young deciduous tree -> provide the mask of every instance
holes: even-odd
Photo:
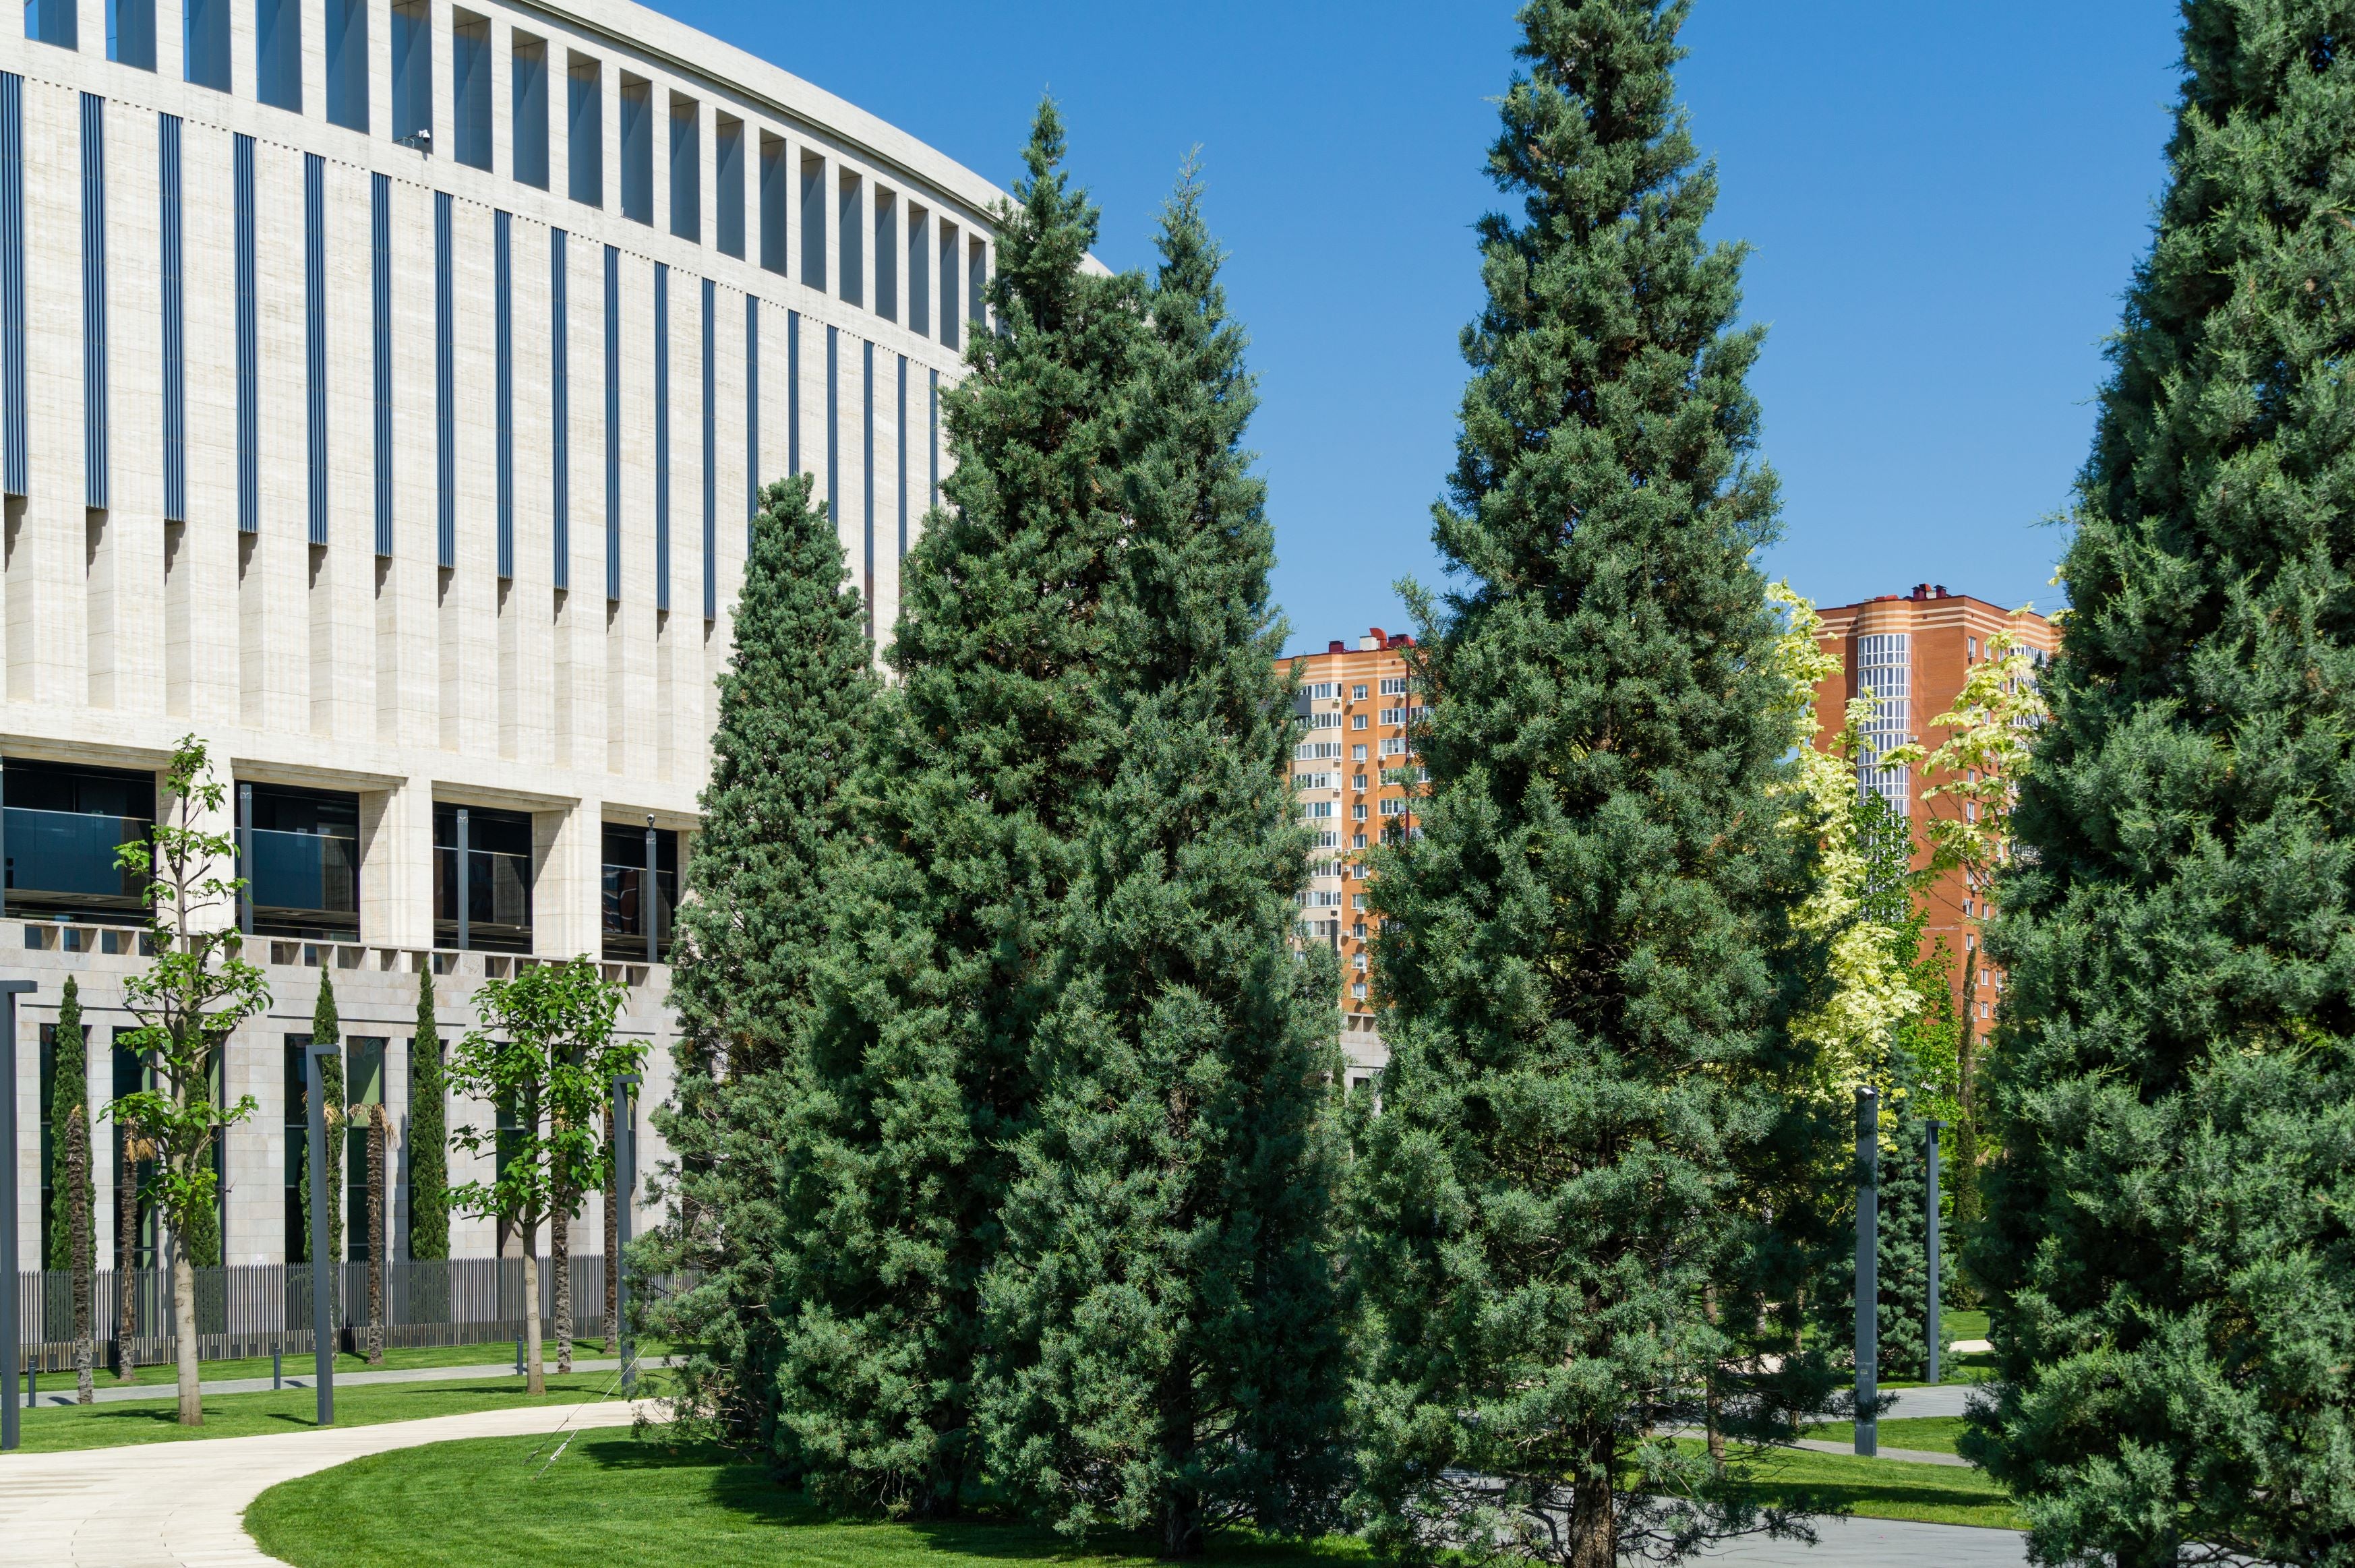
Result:
[[[1489,172],[1524,208],[1481,222],[1487,307],[1464,338],[1471,366],[1457,464],[1434,538],[1461,586],[1440,611],[1420,599],[1430,722],[1414,739],[1432,777],[1419,838],[1377,858],[1377,959],[1392,1056],[1361,1160],[1362,1278],[1377,1329],[1361,1405],[1366,1508],[1379,1546],[1605,1568],[1636,1552],[1675,1556],[1728,1531],[1796,1524],[1751,1504],[1726,1466],[1668,1435],[1708,1418],[1707,1392],[1742,1371],[1717,1419],[1731,1438],[1764,1437],[1829,1391],[1781,1328],[1710,1294],[1780,1267],[1742,1182],[1769,1155],[1794,1165],[1812,1146],[1774,1151],[1785,1106],[1811,1073],[1787,1023],[1821,985],[1820,944],[1795,928],[1816,846],[1788,826],[1793,720],[1774,655],[1778,626],[1752,555],[1775,530],[1775,481],[1755,456],[1759,407],[1744,383],[1763,335],[1736,325],[1742,247],[1702,240],[1716,179],[1695,157],[1671,80],[1686,5],[1654,0],[1531,0]]]
[[[1965,1443],[2020,1499],[2038,1561],[2144,1568],[2183,1562],[2337,1563],[2355,1538],[2355,1258],[2347,1217],[2355,1147],[2355,590],[2348,497],[2355,486],[2355,422],[2346,418],[2348,345],[2355,342],[2355,67],[2347,7],[2311,0],[2189,0],[2182,7],[2183,79],[2153,245],[2128,289],[2061,572],[2072,607],[2041,686],[2051,708],[2019,790],[1988,948],[2010,976],[1979,1082],[1993,1146],[1971,1273],[1988,1292],[2000,1381]]]
[[[218,1081],[221,1047],[240,1025],[269,1007],[270,996],[262,971],[242,958],[242,937],[230,919],[245,881],[234,876],[236,841],[201,825],[222,813],[224,787],[212,777],[204,744],[190,735],[175,749],[165,776],[165,810],[145,843],[124,844],[116,854],[123,869],[144,880],[149,907],[150,965],[123,982],[125,1007],[139,1022],[123,1042],[148,1063],[153,1086],[115,1099],[109,1112],[155,1163],[145,1193],[179,1243],[173,1252],[172,1290],[181,1424],[202,1425],[195,1288],[198,1233],[218,1236],[218,1149],[223,1130],[247,1119],[257,1106],[250,1094],[228,1104]]]
[[[468,1125],[456,1132],[456,1142],[470,1153],[495,1157],[494,1177],[455,1186],[449,1196],[459,1211],[502,1221],[522,1238],[528,1392],[545,1392],[537,1250],[537,1228],[560,1200],[602,1183],[607,1156],[594,1122],[618,1075],[636,1070],[645,1049],[614,1035],[624,987],[603,976],[585,955],[559,965],[534,965],[510,977],[486,980],[474,995],[478,1026],[467,1033],[449,1065],[453,1089],[485,1106],[511,1111],[511,1127]]]
[[[1028,1064],[1037,1101],[1001,1210],[1005,1246],[982,1280],[986,1363],[977,1400],[992,1481],[1068,1532],[1149,1529],[1168,1559],[1199,1556],[1210,1528],[1244,1520],[1272,1531],[1311,1531],[1327,1518],[1343,1472],[1341,1317],[1335,1216],[1337,973],[1327,948],[1287,951],[1308,843],[1289,789],[1292,722],[1285,680],[1273,672],[1284,635],[1268,604],[1273,538],[1241,438],[1256,400],[1190,166],[1162,221],[1150,346],[1134,396],[1127,536],[1112,577],[1096,699],[1109,718],[1107,781],[1087,804]]]
[[[729,1443],[766,1445],[773,1437],[774,1373],[783,1328],[776,1306],[794,1287],[806,1231],[794,1219],[795,1180],[808,1181],[803,1114],[821,1087],[805,1070],[794,1041],[805,1024],[813,971],[855,816],[853,781],[879,689],[861,597],[847,582],[846,560],[832,520],[804,474],[770,485],[751,523],[752,544],[733,619],[735,651],[719,681],[712,777],[702,796],[704,827],[688,853],[672,997],[683,1034],[674,1098],[653,1115],[673,1152],[671,1222],[645,1238],[645,1266],[691,1282],[645,1305],[648,1328],[686,1347],[674,1403],[681,1416],[706,1423]],[[618,1328],[609,1270],[608,1335]],[[607,1202],[608,1235],[618,1209]]]
[[[50,1253],[46,1266],[69,1275],[78,1403],[92,1403],[94,1344],[94,1183],[86,1043],[77,982],[70,974],[65,980],[53,1035],[50,1123],[59,1165],[54,1188]]]
[[[777,1380],[782,1448],[817,1495],[937,1514],[958,1509],[982,1477],[972,1392],[982,1339],[980,1279],[997,1254],[1015,1146],[1034,1112],[1039,1020],[1053,998],[1058,927],[1080,863],[1076,844],[1115,757],[1099,674],[1110,634],[1104,609],[1129,528],[1124,491],[1130,394],[1144,341],[1142,279],[1103,276],[1087,266],[1098,214],[1060,172],[1062,129],[1050,103],[1040,107],[1013,203],[997,213],[998,270],[989,285],[990,321],[973,332],[966,378],[942,397],[957,465],[904,571],[902,619],[889,659],[902,678],[878,713],[868,854],[841,879],[808,1033],[809,1114],[796,1132],[811,1178],[786,1219],[801,1234]]]

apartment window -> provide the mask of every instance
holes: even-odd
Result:
[[[325,114],[330,123],[363,133],[368,130],[369,94],[367,0],[324,0]]]
[[[1362,713],[1351,715],[1350,723],[1350,728],[1355,731],[1365,731],[1368,727],[1367,716]]]
[[[668,268],[658,261],[654,268],[653,314],[654,317],[655,525],[655,608],[660,613],[670,609],[670,488],[669,361],[667,323]]]
[[[1351,848],[1355,850],[1362,850],[1368,847],[1368,838],[1366,833],[1359,832],[1353,835]]]
[[[78,48],[77,0],[27,0],[25,7],[26,37],[30,41],[38,41],[69,50]]]
[[[760,266],[782,276],[789,273],[788,230],[788,208],[791,194],[786,162],[786,148],[783,139],[764,132],[761,134],[759,160],[760,195]]]
[[[1334,816],[1334,803],[1330,801],[1305,802],[1301,809],[1305,819],[1321,819],[1329,818]]]
[[[236,426],[239,531],[251,534],[259,530],[258,438],[258,322],[253,138],[239,133],[233,136],[233,241],[235,288]]]
[[[1383,696],[1404,696],[1407,691],[1407,679],[1403,677],[1381,677],[1380,684],[1380,693]]]
[[[391,7],[392,137],[398,143],[431,152],[432,112],[431,8],[425,0],[401,0]]]
[[[692,99],[673,93],[669,106],[669,165],[670,231],[677,238],[701,242],[699,118],[698,104]]]
[[[714,137],[717,245],[723,253],[741,259],[745,254],[745,209],[744,128],[741,121],[727,115],[716,115]]]
[[[1362,743],[1351,745],[1351,761],[1358,763],[1364,763],[1368,758],[1368,746]]]
[[[625,74],[622,77],[620,112],[621,210],[626,219],[651,226],[653,219],[652,172],[651,82]]]
[[[184,77],[187,82],[226,92],[231,90],[230,0],[186,0],[183,11],[184,48]],[[69,9],[74,0],[59,0]]]
[[[710,279],[701,281],[702,335],[701,347],[703,524],[702,534],[702,615],[707,622],[716,619],[717,582],[716,301],[715,285]]]
[[[455,568],[454,337],[454,299],[453,244],[453,198],[448,193],[434,194],[436,479],[437,485],[437,562],[442,570]]]
[[[1350,700],[1355,701],[1363,701],[1367,699],[1368,694],[1368,686],[1362,682],[1351,686],[1351,694]]]
[[[824,159],[814,156],[804,156],[801,172],[801,283],[806,287],[823,292],[826,287],[826,226],[824,184]]]
[[[181,122],[176,115],[158,114],[159,256],[161,281],[161,333],[160,359],[163,424],[164,517],[169,521],[186,521],[186,384],[181,145]]]
[[[328,544],[327,371],[324,176],[325,159],[317,154],[304,155],[304,287],[308,543],[319,547]]]
[[[107,0],[107,54],[109,60],[153,72],[156,68],[155,0]]]
[[[527,953],[531,950],[533,894],[532,820],[527,813],[436,803],[433,808],[435,945],[467,950]]]
[[[956,226],[944,219],[941,222],[938,244],[938,272],[941,299],[939,335],[941,343],[954,351],[960,347],[959,314],[955,306],[959,235]]]
[[[460,11],[454,13],[452,32],[452,99],[453,116],[453,155],[459,163],[488,171],[493,165],[491,53],[489,23],[485,17]]]
[[[931,332],[932,273],[930,219],[926,208],[911,203],[908,215],[908,244],[909,292],[907,325],[911,332],[928,337]]]
[[[876,293],[875,311],[885,320],[899,320],[898,224],[895,194],[879,187],[875,194],[874,233],[875,247]]]
[[[644,960],[648,955],[648,936],[655,938],[658,961],[669,957],[677,891],[678,845],[677,831],[609,823],[602,827],[603,955],[609,960]]]
[[[360,861],[357,795],[242,783],[238,787],[240,870],[247,879],[252,931],[259,933],[349,941],[358,936]]]
[[[1975,636],[1966,637],[1966,658],[1968,662],[1977,662],[1978,658],[1978,639]]]
[[[973,322],[981,323],[986,320],[986,296],[987,268],[987,253],[986,244],[977,238],[968,242],[967,268],[967,315]]]
[[[303,0],[254,0],[256,94],[261,102],[298,113],[303,109],[301,16]]]
[[[861,176],[847,172],[840,176],[837,191],[838,225],[837,295],[845,304],[863,305],[863,233],[859,217],[861,196]]]
[[[382,558],[393,555],[393,483],[390,211],[390,177],[378,172],[371,176],[371,269],[374,497],[376,553]]]
[[[512,580],[514,572],[513,349],[514,346],[511,214],[500,209],[494,214],[495,411],[496,508],[496,575],[502,581]]]
[[[599,208],[602,201],[602,165],[601,68],[596,60],[576,54],[570,56],[568,72],[568,190],[571,200]]]
[[[0,379],[5,379],[5,398],[0,398],[0,479],[7,494],[23,496],[27,491],[28,447],[26,356],[26,313],[22,76],[13,72],[0,72]]]
[[[553,586],[559,591],[569,591],[569,340],[567,272],[568,235],[562,229],[550,231],[551,261],[549,288],[550,312],[549,349],[550,362]]]
[[[549,134],[547,73],[548,51],[545,41],[519,33],[513,35],[511,75],[512,158],[516,180],[544,191],[549,185]]]
[[[1909,770],[1902,766],[1887,768],[1877,766],[1877,757],[1906,741],[1910,727],[1911,634],[1869,634],[1859,638],[1858,678],[1860,688],[1873,698],[1875,707],[1865,725],[1857,767],[1859,790],[1881,795],[1899,816],[1909,815]]]
[[[85,506],[102,510],[109,506],[109,461],[105,163],[104,149],[105,100],[85,92],[80,97],[82,202],[81,226],[84,356]]]

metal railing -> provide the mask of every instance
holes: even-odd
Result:
[[[293,926],[358,933],[359,853],[357,840],[334,835],[295,833],[257,828],[248,830],[250,895],[259,930]]]
[[[525,1332],[522,1259],[508,1257],[395,1262],[386,1264],[384,1343],[393,1349],[510,1342]],[[312,1353],[312,1270],[308,1264],[225,1266],[195,1270],[198,1351],[201,1360]],[[20,1330],[27,1364],[41,1372],[71,1371],[74,1360],[71,1277],[66,1271],[35,1270],[17,1274]],[[151,1268],[133,1271],[131,1351],[138,1365],[166,1363],[175,1358],[170,1270]],[[364,1262],[338,1266],[337,1349],[355,1352],[364,1347],[368,1321],[368,1266]],[[602,1333],[606,1260],[594,1253],[570,1257],[574,1334]],[[92,1302],[94,1360],[102,1369],[115,1364],[121,1307],[117,1270],[97,1270]],[[549,1258],[539,1258],[538,1310],[545,1336],[554,1335],[555,1285]],[[634,1273],[633,1293],[646,1286]]]
[[[647,901],[643,894],[647,876],[643,865],[602,865],[602,933],[604,954],[609,960],[642,961],[645,960]],[[675,925],[676,872],[658,870],[655,877],[654,913],[659,962],[669,959]]]
[[[0,809],[0,830],[5,832],[7,904],[15,909],[75,909],[134,914],[144,909],[144,879],[116,865],[117,846],[147,838],[154,824],[146,819],[11,806]]]
[[[532,865],[530,857],[471,848],[467,851],[468,873],[464,880],[468,930],[465,948],[528,953],[532,944]],[[459,911],[458,851],[453,847],[437,846],[433,852],[437,944],[455,946]]]

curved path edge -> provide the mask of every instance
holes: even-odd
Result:
[[[0,1455],[0,1535],[9,1564],[70,1565],[74,1568],[283,1568],[255,1543],[241,1523],[245,1509],[269,1487],[375,1453],[444,1441],[626,1425],[641,1412],[657,1413],[653,1403],[613,1400],[479,1412],[351,1427],[62,1452]]]

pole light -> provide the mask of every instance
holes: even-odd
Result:
[[[1941,1307],[1940,1139],[1944,1124],[1934,1118],[1926,1123],[1926,1195],[1925,1205],[1928,1298],[1926,1383],[1935,1385],[1941,1381],[1940,1362],[1942,1345]]]
[[[0,1273],[0,1451],[16,1450],[21,1439],[18,1395],[19,1340],[17,1275],[19,1266],[17,1208],[18,1193],[16,1103],[17,996],[37,989],[31,980],[0,980],[0,1261],[5,1261],[5,1273]]]
[[[323,1428],[334,1424],[333,1352],[331,1342],[331,1268],[327,1254],[331,1243],[325,1176],[326,1136],[324,1075],[318,1065],[325,1057],[340,1053],[340,1041],[325,1043],[312,1042],[305,1047],[306,1086],[308,1105],[307,1147],[309,1168],[314,1334],[316,1424]]]
[[[469,808],[460,805],[455,812],[455,846],[457,896],[456,904],[456,947],[463,952],[470,947],[470,901],[471,880],[470,824]]]
[[[641,1082],[636,1074],[621,1074],[614,1079],[613,1107],[616,1254],[609,1263],[615,1271],[616,1349],[620,1360],[622,1390],[625,1396],[634,1392],[634,1377],[627,1324],[627,1279],[625,1254],[630,1239],[634,1173],[634,1139],[630,1091]]]
[[[646,934],[646,960],[649,965],[658,963],[659,908],[656,880],[658,868],[657,837],[654,814],[648,813],[644,845],[645,861],[641,900],[642,917]]]
[[[1877,1403],[1878,1306],[1877,1254],[1878,1161],[1878,1099],[1873,1088],[1857,1090],[1857,1201],[1855,1291],[1855,1389],[1854,1452],[1869,1457],[1877,1455],[1877,1419],[1872,1413]]]

